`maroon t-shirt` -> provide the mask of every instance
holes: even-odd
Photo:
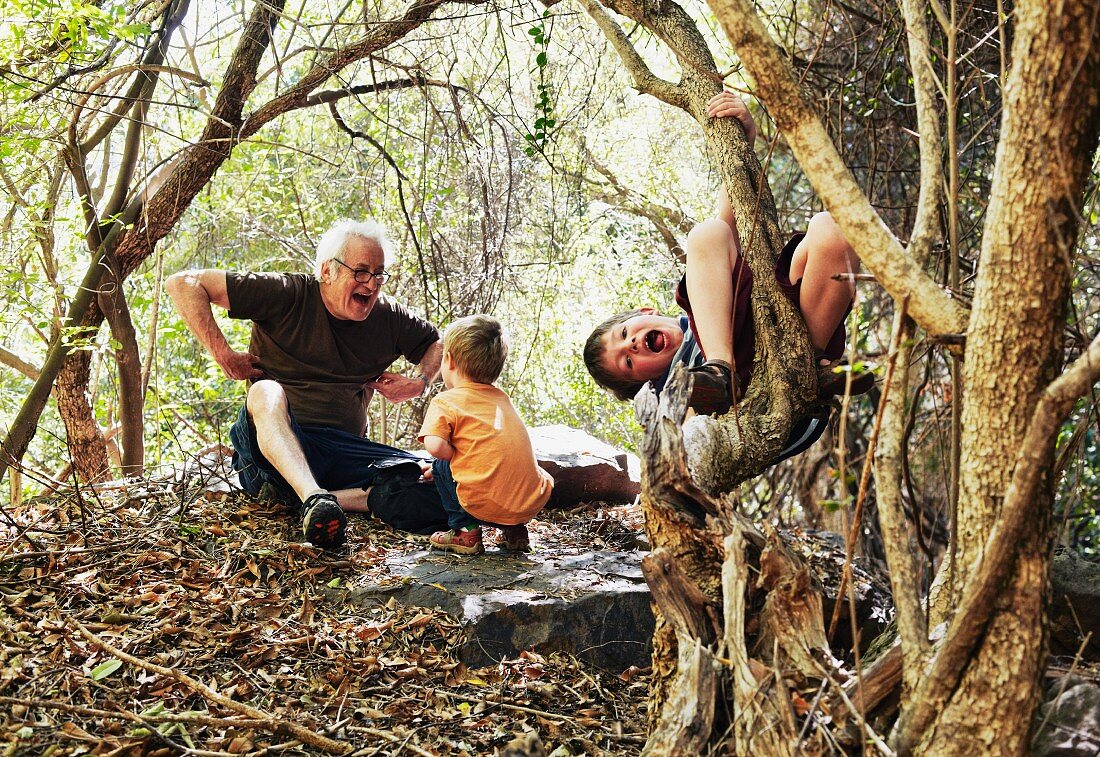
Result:
[[[364,321],[339,320],[330,314],[322,301],[319,282],[312,275],[244,272],[226,273],[230,317],[253,321],[249,351],[259,357],[258,367],[270,378],[281,383],[298,424],[333,427],[361,436],[366,430],[366,405],[373,393],[362,385],[384,373],[400,355],[416,365],[440,335],[432,324],[408,311],[405,307],[381,295]]]

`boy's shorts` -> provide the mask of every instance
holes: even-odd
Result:
[[[734,362],[742,386],[748,386],[755,357],[755,332],[751,315],[751,304],[752,272],[740,256],[732,274],[733,290],[733,328]],[[805,233],[795,233],[785,245],[775,265],[774,274],[780,289],[797,309],[800,305],[800,291],[801,279],[795,283],[790,281],[790,268],[795,250],[804,237]],[[847,340],[843,318],[820,356],[831,361],[840,358],[844,353]],[[699,333],[695,323],[687,290],[686,277],[682,277],[675,290],[675,301],[687,314],[692,332],[698,340]],[[700,342],[700,346],[705,356],[706,346]],[[845,313],[845,319],[852,308],[850,304]]]

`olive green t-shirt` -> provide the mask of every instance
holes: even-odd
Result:
[[[362,385],[384,373],[400,355],[416,365],[440,335],[434,326],[383,295],[379,297],[365,321],[351,321],[334,318],[323,304],[319,283],[313,275],[245,272],[226,272],[229,317],[253,321],[249,351],[259,357],[258,366],[268,378],[278,381],[286,392],[291,409],[298,424],[333,427],[361,436],[366,430],[366,405],[372,393]]]

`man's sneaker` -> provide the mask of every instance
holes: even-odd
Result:
[[[480,553],[484,550],[480,526],[469,530],[465,529],[442,531],[432,534],[429,540],[432,546],[442,550],[455,552],[459,554],[471,555]]]
[[[497,545],[511,551],[521,551],[525,552],[530,551],[530,543],[528,530],[525,524],[510,526],[499,526],[500,534]]]
[[[691,383],[688,404],[698,415],[722,415],[729,412],[735,399],[735,378],[732,372],[732,368],[727,362],[716,360],[709,360],[700,366],[690,369]]]
[[[847,386],[847,373],[852,372],[851,384],[849,394],[855,396],[864,394],[872,388],[875,382],[874,374],[869,371],[855,372],[850,369],[840,370],[848,365],[846,360],[843,358],[818,366],[819,399],[826,400],[832,397],[845,395]]]
[[[332,548],[342,546],[346,537],[346,517],[335,496],[326,492],[311,495],[306,500],[303,506],[304,515],[302,529],[304,539],[321,548]]]

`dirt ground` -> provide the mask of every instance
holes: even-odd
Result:
[[[297,522],[283,506],[231,493],[212,493],[170,479],[113,485],[35,499],[0,514],[0,749],[4,755],[443,754],[492,754],[517,739],[532,753],[636,755],[644,742],[647,670],[600,671],[564,655],[541,656],[531,651],[493,666],[470,670],[454,656],[463,634],[455,620],[440,611],[391,604],[367,610],[333,604],[318,589],[371,579],[388,553],[424,549],[423,538],[399,534],[368,518],[352,515],[348,547],[332,554],[298,542]],[[642,525],[638,509],[589,507],[544,513],[531,527],[534,549],[633,548]]]

